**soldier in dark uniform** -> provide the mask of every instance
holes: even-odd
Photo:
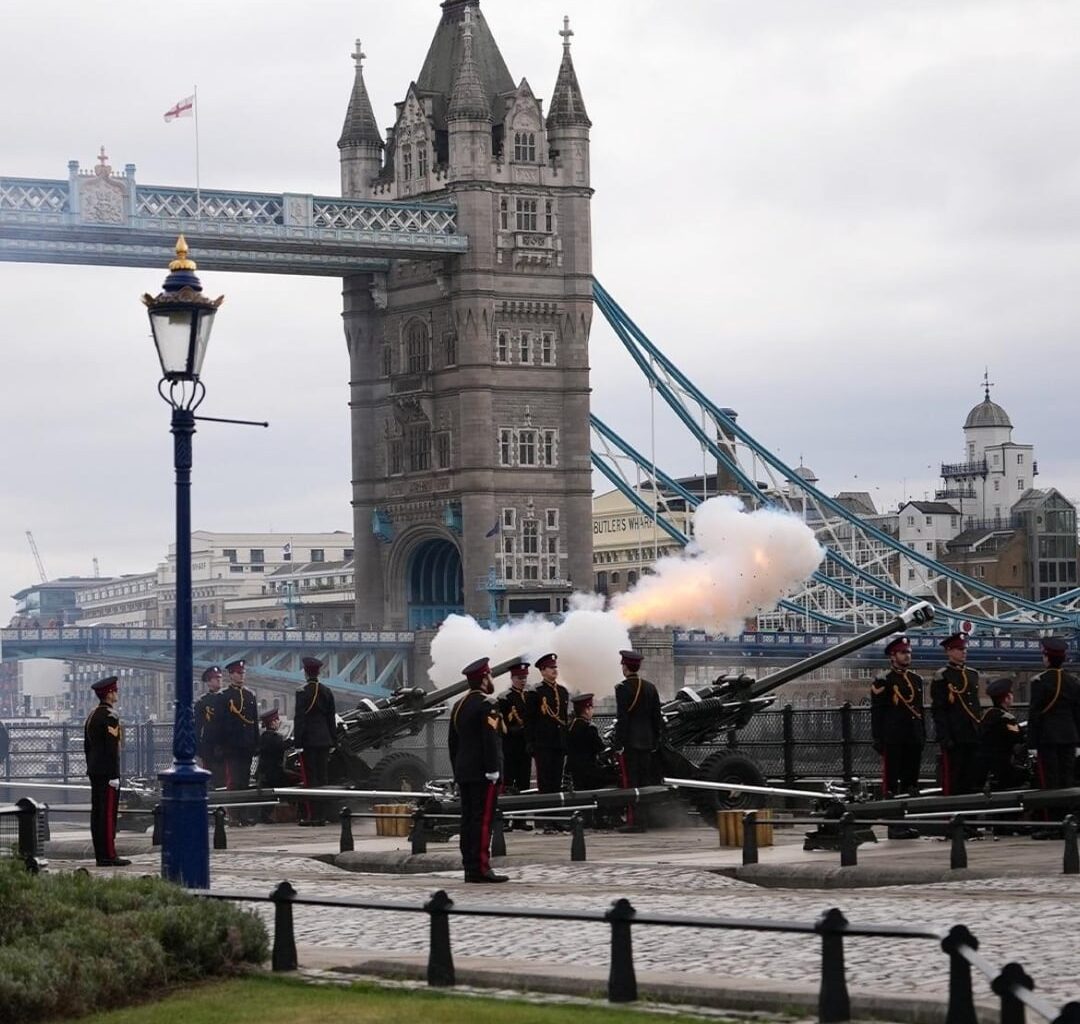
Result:
[[[131,861],[117,856],[115,844],[116,825],[120,790],[120,751],[122,744],[122,728],[114,707],[118,698],[118,678],[110,675],[91,686],[99,700],[99,704],[87,717],[84,727],[84,749],[91,790],[91,833],[97,866],[126,866]]]
[[[980,752],[984,773],[994,791],[1020,787],[1027,784],[1027,774],[1017,763],[1017,750],[1023,743],[1022,729],[1011,709],[1013,701],[1013,681],[1008,678],[998,678],[987,684],[986,692],[992,703],[983,715],[979,730]]]
[[[930,684],[931,710],[941,754],[942,793],[947,796],[975,792],[980,789],[983,781],[980,771],[981,761],[979,754],[979,726],[982,716],[982,708],[979,696],[979,673],[966,667],[967,639],[965,633],[954,633],[941,642],[949,663],[936,672]]]
[[[224,755],[226,788],[231,791],[250,790],[252,762],[258,750],[259,730],[257,703],[254,692],[244,686],[246,667],[244,660],[238,659],[226,665],[230,685],[221,692],[219,714],[221,721],[220,740]],[[237,808],[232,816],[234,826],[243,826],[256,823],[257,815],[251,808]]]
[[[526,693],[525,731],[527,745],[536,762],[537,790],[541,792],[557,792],[561,790],[565,760],[569,697],[567,689],[558,682],[557,655],[548,652],[534,662],[542,677],[536,688]]]
[[[1045,670],[1031,680],[1029,691],[1028,744],[1037,753],[1036,782],[1042,790],[1072,787],[1075,779],[1075,752],[1080,740],[1080,681],[1071,673],[1064,670],[1068,647],[1065,638],[1047,637],[1041,641]]]
[[[507,876],[495,873],[490,866],[491,826],[495,811],[500,782],[502,762],[502,719],[494,702],[489,699],[493,686],[487,657],[468,664],[462,671],[469,683],[469,690],[452,708],[449,725],[449,753],[460,797],[461,814],[460,829],[460,844],[465,882],[487,883],[506,882]]]
[[[615,686],[616,712],[613,743],[619,758],[622,785],[626,788],[637,788],[650,785],[657,781],[655,755],[664,734],[664,723],[659,695],[654,684],[638,674],[644,655],[634,650],[621,650],[620,655],[624,679]],[[642,809],[627,805],[625,831],[644,831],[646,823]]]
[[[208,688],[196,702],[194,708],[196,735],[196,750],[200,764],[211,772],[211,788],[221,788],[225,785],[224,755],[220,737],[222,718],[221,712],[222,704],[221,694],[222,670],[218,665],[212,665],[203,672],[201,678]]]
[[[503,784],[505,789],[515,794],[529,789],[531,784],[532,762],[527,746],[525,729],[526,699],[525,687],[530,662],[521,660],[510,668],[511,687],[498,697],[498,705],[505,729],[503,737]],[[532,826],[521,818],[507,823],[507,830],[517,829],[531,832]]]
[[[574,714],[569,722],[567,738],[567,767],[575,790],[589,790],[601,787],[605,783],[598,759],[599,755],[604,751],[605,746],[597,728],[592,722],[594,706],[594,695],[590,693],[577,693],[571,699]]]
[[[285,738],[279,733],[280,715],[276,708],[265,712],[259,717],[262,724],[256,767],[256,779],[260,788],[274,789],[287,785],[284,761],[287,744]],[[273,822],[275,808],[268,806],[261,808],[261,820],[265,823]]]
[[[318,681],[323,662],[313,657],[304,657],[302,662],[307,681],[297,693],[293,737],[296,748],[302,752],[300,757],[301,783],[305,787],[316,788],[328,785],[328,767],[330,751],[336,744],[336,708],[333,692]],[[323,826],[327,824],[324,800],[305,800],[304,813],[301,825]]]
[[[923,748],[925,740],[923,692],[923,682],[920,676],[910,670],[912,658],[910,640],[905,636],[897,636],[886,645],[885,652],[890,661],[890,669],[871,683],[871,724],[874,749],[882,756],[882,788],[885,795],[915,792],[918,786]],[[889,838],[902,839],[919,837],[916,829],[892,825],[888,830]]]

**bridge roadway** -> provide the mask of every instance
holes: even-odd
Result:
[[[380,202],[298,193],[263,193],[136,184],[134,164],[127,164],[123,173],[114,175],[103,152],[94,171],[80,171],[78,161],[70,161],[68,179],[0,177],[0,261],[58,263],[160,268],[182,232],[202,269],[340,277],[356,273],[387,270],[391,258],[435,259],[468,251],[468,237],[457,233],[456,206],[447,202]]]
[[[381,696],[411,679],[410,661],[416,640],[412,631],[370,630],[242,630],[199,628],[194,631],[194,664],[197,673],[211,664],[222,665],[239,658],[246,659],[250,680],[292,690],[303,677],[301,659],[305,656],[317,656],[325,663],[324,679],[332,688],[365,696]],[[39,658],[111,665],[170,672],[174,669],[176,635],[174,629],[106,626],[0,630],[0,653],[4,660]]]
[[[195,670],[244,657],[252,681],[293,688],[301,677],[301,657],[314,654],[325,662],[325,681],[334,688],[359,695],[382,696],[398,686],[418,680],[423,667],[411,664],[417,636],[411,631],[377,630],[294,630],[197,628],[194,632]],[[103,626],[0,630],[0,656],[6,660],[42,658],[172,671],[175,648],[175,630],[160,628]],[[679,670],[693,665],[765,670],[815,654],[848,639],[846,635],[747,632],[730,639],[700,632],[675,630],[672,650],[676,681],[682,679]],[[977,637],[969,643],[969,665],[984,671],[1038,668],[1041,663],[1039,642],[1036,638]],[[912,633],[916,667],[941,661],[940,636]],[[880,643],[847,656],[861,662],[885,663]]]

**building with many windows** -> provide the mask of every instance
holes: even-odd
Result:
[[[454,205],[458,230],[469,237],[469,252],[449,259],[394,260],[388,273],[353,274],[344,281],[344,326],[350,356],[356,621],[414,628],[431,627],[455,611],[488,616],[559,611],[571,592],[571,580],[588,581],[591,567],[588,339],[592,315],[589,140],[590,126],[570,52],[571,31],[564,21],[561,59],[547,105],[524,79],[513,79],[477,0],[445,0],[424,63],[397,106],[392,129],[380,133],[365,85],[359,49],[353,89],[339,146],[343,196],[377,201],[407,198]],[[552,71],[559,58],[553,37]]]

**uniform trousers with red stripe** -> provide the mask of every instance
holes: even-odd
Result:
[[[461,820],[459,841],[465,875],[487,875],[490,871],[490,852],[491,830],[499,784],[484,780],[477,782],[459,782]]]
[[[1056,789],[1073,787],[1075,780],[1075,744],[1042,744],[1037,747],[1037,776],[1040,789]]]
[[[883,754],[883,790],[885,794],[894,794],[907,793],[917,788],[921,767],[923,745],[916,743],[885,743]]]
[[[651,751],[627,747],[618,757],[623,788],[639,788],[650,785],[654,782],[654,755]],[[626,808],[626,821],[628,825],[644,827],[649,823],[644,808],[629,804]]]
[[[305,747],[300,757],[301,785],[308,788],[316,788],[329,785],[328,770],[330,749],[326,747]],[[307,820],[327,820],[331,817],[329,813],[333,800],[328,798],[317,799],[307,798],[303,803]]]
[[[957,795],[976,792],[980,790],[985,779],[985,773],[983,769],[978,745],[972,744],[955,744],[941,750],[942,786],[944,796]]]
[[[91,835],[96,860],[100,861],[116,859],[115,836],[117,819],[119,791],[110,786],[108,776],[89,775],[91,791]]]

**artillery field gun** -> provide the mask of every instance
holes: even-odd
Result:
[[[441,716],[447,702],[468,689],[469,682],[463,678],[453,684],[431,691],[415,688],[402,688],[383,698],[361,700],[355,708],[340,714],[336,749],[330,761],[330,783],[336,785],[352,785],[359,789],[422,791],[431,777],[430,767],[423,759],[406,750],[390,750],[377,759],[371,752],[380,751],[402,737],[417,735],[428,723]],[[519,659],[512,659],[492,667],[491,674],[495,677],[508,671]],[[292,770],[296,755],[291,755],[287,766]]]

